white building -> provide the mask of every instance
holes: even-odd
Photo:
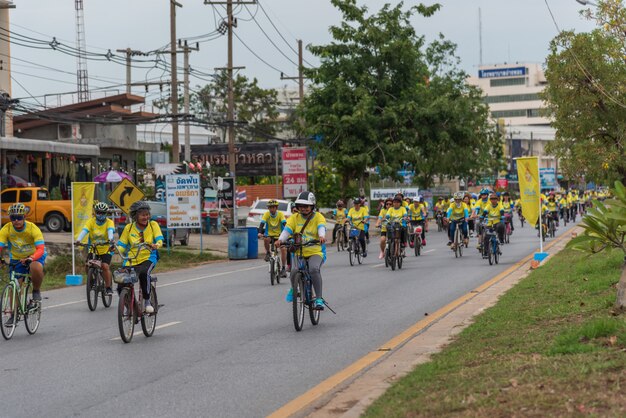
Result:
[[[543,114],[545,106],[539,95],[548,83],[540,64],[534,63],[505,64],[479,66],[478,77],[473,76],[468,78],[468,83],[480,87],[484,93],[484,100],[489,106],[493,118],[506,132],[505,151],[508,159],[524,156],[539,156],[539,168],[552,168],[558,171],[558,162],[555,157],[546,154],[545,147],[549,142],[554,140],[555,131],[550,125],[550,120]],[[516,180],[516,168],[509,166],[512,175],[510,180]]]

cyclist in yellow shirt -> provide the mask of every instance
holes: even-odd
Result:
[[[379,255],[379,259],[384,259],[384,250],[386,245],[387,233],[386,224],[383,224],[383,220],[385,219],[387,210],[391,208],[393,204],[393,199],[387,198],[384,202],[384,207],[380,210],[376,227],[381,227],[381,223],[382,224],[380,240],[380,248],[381,250]]]
[[[270,248],[272,240],[276,240],[282,231],[286,223],[286,220],[283,213],[277,210],[279,205],[278,200],[272,199],[267,203],[268,210],[263,216],[258,229],[258,236],[264,238],[264,246],[266,251],[265,260],[267,263],[270,259]],[[282,270],[280,273],[282,277],[286,277],[285,267],[286,265],[286,249],[282,248],[280,250]]]
[[[386,211],[385,218],[390,224],[396,223],[400,223],[402,227],[401,230],[401,245],[403,252],[404,257],[404,249],[406,245],[406,232],[407,225],[406,221],[408,218],[408,213],[406,209],[402,204],[402,200],[400,196],[395,196],[393,200],[393,206]],[[389,237],[394,230],[388,229],[387,232]]]
[[[332,240],[332,244],[335,244],[336,240],[337,230],[343,229],[344,235],[343,233],[344,240],[347,245],[347,234],[345,228],[345,226],[348,214],[348,210],[345,208],[345,204],[342,200],[338,200],[336,204],[336,209],[332,211],[332,216],[335,221],[335,225],[333,229]]]
[[[109,244],[98,245],[95,249],[95,252],[88,255],[88,259],[95,257],[101,261],[102,273],[105,283],[107,296],[112,294],[112,282],[110,266],[113,253],[115,226],[113,220],[107,217],[108,211],[108,205],[104,202],[98,202],[94,204],[94,210],[95,216],[87,221],[76,240],[76,244],[80,244],[87,235],[89,238],[89,242],[108,242]]]
[[[494,192],[489,195],[489,202],[482,210],[481,220],[486,220],[486,226],[494,228],[498,234],[498,238],[501,244],[504,242],[504,234],[505,230],[504,221],[504,209],[498,197]],[[487,243],[486,238],[486,234],[483,237],[483,248],[486,248]]]
[[[369,213],[367,208],[363,207],[361,198],[358,197],[353,200],[353,208],[350,209],[348,213],[347,218],[352,227],[360,230],[358,240],[361,245],[363,258],[367,256],[367,251],[365,233],[366,226],[369,221]]]
[[[427,217],[427,210],[425,206],[421,203],[419,197],[415,197],[412,204],[408,207],[408,213],[410,221],[411,228],[415,228],[416,226],[421,225],[422,229],[421,235],[422,245],[426,245],[425,234],[425,225]]]
[[[324,300],[322,294],[322,279],[320,270],[323,263],[326,258],[326,241],[325,237],[326,233],[326,224],[324,216],[314,210],[315,209],[316,199],[313,193],[306,191],[300,193],[296,199],[295,204],[298,209],[298,213],[291,216],[275,244],[279,247],[291,237],[297,235],[301,237],[303,243],[314,241],[319,241],[319,244],[303,247],[302,252],[304,257],[307,261],[309,273],[311,277],[316,297],[314,304],[314,309],[320,310],[324,310]],[[291,279],[292,287],[286,297],[287,302],[293,302],[293,289],[295,276],[298,271],[298,268],[292,268],[290,279]]]
[[[10,257],[9,268],[19,274],[26,274],[30,273],[33,287],[32,296],[32,301],[39,302],[42,300],[40,290],[44,277],[44,266],[47,253],[42,233],[40,229],[34,224],[25,220],[26,208],[23,203],[15,203],[9,207],[8,212],[10,222],[4,225],[0,231],[0,256],[3,250],[8,250]],[[14,320],[13,316],[7,319],[6,325],[12,325]]]
[[[150,301],[150,275],[157,263],[158,259],[158,249],[162,247],[164,239],[160,227],[156,221],[151,220],[150,206],[144,201],[137,201],[131,205],[129,212],[132,222],[126,225],[117,243],[120,254],[126,254],[130,258],[122,264],[125,266],[134,267],[135,272],[139,279],[144,299],[145,309],[145,313],[153,313],[154,309]],[[121,289],[118,286],[118,293]]]

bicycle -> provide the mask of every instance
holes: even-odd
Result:
[[[393,223],[387,222],[387,232],[388,236],[385,251],[385,264],[387,268],[389,265],[394,272],[397,264],[399,270],[402,268],[403,258],[402,250],[401,246],[402,226],[398,221]]]
[[[554,238],[556,234],[556,227],[554,218],[552,214],[548,215],[548,220],[547,231],[550,238]]]
[[[316,309],[314,305],[316,298],[315,290],[312,284],[312,279],[309,272],[308,261],[303,255],[303,247],[319,244],[318,240],[312,240],[305,243],[296,243],[292,238],[287,243],[290,253],[294,253],[294,258],[297,263],[297,270],[293,282],[293,294],[292,309],[294,326],[297,332],[302,330],[304,322],[304,313],[305,309],[309,310],[310,321],[314,326],[319,324],[321,309]],[[331,312],[335,313],[330,307],[324,300],[324,305],[329,308]]]
[[[337,231],[335,240],[336,238],[337,251],[340,252],[346,250],[348,247],[347,241],[346,239],[345,224],[341,224]]]
[[[352,224],[349,230],[349,240],[347,248],[349,259],[350,265],[354,266],[355,259],[358,263],[358,264],[362,264],[362,257],[361,246],[359,240],[359,238],[361,231]]]
[[[436,217],[436,221],[438,229],[438,232],[442,232],[444,228],[443,221],[443,214],[440,212],[442,211],[437,211]]]
[[[154,310],[153,314],[144,312],[144,302],[142,293],[140,287],[139,292],[135,292],[135,285],[139,280],[134,267],[130,266],[117,269],[113,272],[113,280],[122,287],[119,293],[118,316],[118,325],[121,338],[125,343],[129,343],[133,337],[135,324],[139,322],[138,318],[140,318],[143,333],[147,337],[153,336],[156,325],[156,320],[159,308],[157,294],[155,284],[158,279],[154,276],[150,276],[150,301]],[[136,260],[137,256],[131,258],[120,255],[124,261]],[[148,246],[144,243],[136,247],[138,256],[140,249]]]
[[[504,217],[505,219],[505,226],[504,243],[509,244],[510,242],[510,237],[512,234],[511,221],[512,223],[512,214],[510,213],[505,213]]]
[[[450,222],[455,225],[455,231],[454,238],[453,242],[451,246],[452,252],[453,250],[455,254],[455,258],[462,257],[463,253],[463,246],[464,246],[462,237],[462,233],[461,228],[464,220],[451,220]]]
[[[483,258],[488,259],[489,265],[498,264],[500,255],[501,255],[499,241],[495,229],[491,226],[484,224],[483,228],[485,233],[485,245],[483,245]]]
[[[276,248],[275,244],[276,238],[272,237],[270,239],[270,252],[269,266],[270,282],[273,287],[275,283],[280,284],[280,280],[282,273],[281,252]]]
[[[90,311],[95,311],[97,306],[98,298],[98,294],[100,293],[103,305],[107,308],[110,307],[112,300],[112,295],[107,295],[105,283],[102,273],[102,262],[98,256],[96,248],[103,245],[110,245],[110,243],[105,241],[98,241],[88,244],[76,244],[80,247],[85,247],[89,249],[89,253],[94,255],[93,258],[87,259],[87,270],[86,295],[88,307]]]
[[[32,285],[30,273],[16,273],[13,268],[20,261],[16,261],[9,264],[9,282],[4,288],[0,301],[0,329],[3,337],[7,340],[11,339],[15,331],[18,322],[23,318],[27,332],[32,336],[38,330],[40,323],[42,307],[41,309],[41,302],[32,300],[27,301],[28,295],[31,291]],[[0,259],[1,265],[7,265],[4,259]],[[7,323],[12,316],[13,320],[12,324],[8,325]],[[29,266],[30,262],[26,264]]]
[[[520,208],[518,211],[518,215],[521,225],[522,229],[524,227],[525,219],[522,213],[522,209]]]
[[[413,221],[416,222],[415,228],[412,223],[409,229],[409,246],[413,247],[415,256],[420,256],[422,247],[422,230],[423,226],[418,223],[422,221]]]

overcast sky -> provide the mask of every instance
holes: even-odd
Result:
[[[510,62],[545,62],[549,41],[558,33],[544,0],[439,0],[443,8],[431,18],[415,18],[413,23],[417,31],[432,40],[439,32],[457,44],[462,68],[475,75],[479,62],[478,8],[482,9],[483,37],[483,60],[484,64]],[[256,5],[237,7],[238,26],[236,33],[267,64],[260,61],[238,40],[234,40],[234,65],[247,67],[243,72],[250,77],[257,77],[263,87],[280,87],[288,83],[295,89],[295,83],[280,80],[280,70],[290,76],[297,74],[297,56],[289,47],[296,49],[296,39],[303,39],[305,45],[327,43],[330,39],[328,27],[340,22],[340,15],[327,0],[261,0],[262,10]],[[158,49],[169,43],[169,0],[84,0],[87,51],[100,53],[128,47],[145,51]],[[24,88],[13,82],[13,97],[35,96],[43,103],[42,95],[76,90],[76,59],[53,50],[35,49],[12,45],[13,76]],[[18,34],[48,40],[53,36],[64,43],[75,47],[75,13],[73,0],[14,0],[17,8],[11,11],[11,30]],[[225,12],[222,6],[203,5],[203,0],[177,0],[185,6],[177,12],[178,37],[192,37],[213,32]],[[190,61],[192,68],[207,73],[226,64],[226,35],[201,43],[199,52],[192,52]],[[589,30],[594,26],[578,14],[582,6],[572,0],[547,0],[561,29]],[[125,69],[123,65],[89,60],[88,67],[90,88],[125,83]],[[162,70],[133,69],[133,82],[157,78],[170,79]],[[358,0],[373,12],[390,0]],[[152,88],[147,98],[154,99],[160,96],[158,88]],[[264,9],[289,45],[282,39],[265,15]],[[318,62],[305,50],[305,60],[314,65]],[[255,16],[256,21],[276,46],[271,43],[251,16]],[[204,84],[202,80],[194,78],[191,85]],[[57,70],[41,68],[37,65],[46,65]],[[112,87],[124,92],[124,86]],[[133,91],[143,94],[142,88]],[[417,3],[406,0],[407,5]],[[294,62],[290,62],[278,49]]]

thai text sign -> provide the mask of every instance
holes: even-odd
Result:
[[[236,174],[244,176],[256,176],[275,175],[277,166],[277,155],[278,143],[267,142],[265,143],[253,143],[235,144]],[[211,166],[220,167],[229,167],[230,157],[227,144],[217,144],[213,145],[191,145],[192,159],[202,163],[202,167],[208,162]]]
[[[479,70],[479,78],[488,78],[507,77],[522,76],[526,75],[526,67],[515,67],[511,68],[498,68],[482,70]]]
[[[306,148],[302,147],[303,148],[282,148],[283,174],[283,197],[296,197],[301,192],[306,191],[307,187],[307,164],[306,157],[307,155]]]
[[[553,168],[540,168],[541,189],[553,189],[557,187],[556,174],[556,170]]]
[[[398,189],[394,188],[385,188],[383,189],[371,189],[370,192],[371,201],[378,200],[383,200],[389,198],[393,198],[396,194],[401,193],[407,198],[413,199],[419,195],[419,189],[417,188]]]
[[[179,175],[166,175],[166,182],[167,228],[197,228],[201,227],[201,205],[200,182],[199,174],[181,174]]]

